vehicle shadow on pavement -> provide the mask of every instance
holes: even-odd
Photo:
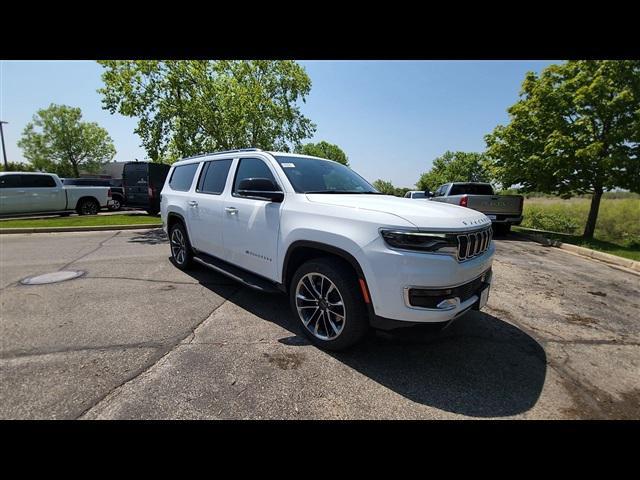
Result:
[[[164,244],[168,243],[168,237],[161,228],[159,228],[139,233],[138,233],[128,239],[128,242],[135,243],[139,243],[151,245]]]
[[[326,352],[341,362],[382,385],[415,402],[453,413],[474,417],[502,417],[521,414],[535,405],[542,391],[546,374],[546,355],[542,346],[526,333],[501,319],[483,312],[472,311],[457,320],[439,334],[417,327],[404,328],[391,333],[374,331],[360,344],[345,352]],[[278,339],[281,344],[292,346],[310,345],[289,309],[288,300],[285,295],[258,293],[241,286],[248,291],[232,296],[228,300],[258,317],[288,330],[294,335]],[[221,286],[211,283],[211,273],[197,269],[189,274],[218,295],[222,295]]]

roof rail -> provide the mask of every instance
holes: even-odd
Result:
[[[262,149],[258,148],[244,148],[240,149],[236,149],[221,151],[211,152],[197,155],[183,158],[181,160],[195,159],[196,158],[221,154],[234,153],[245,152],[258,151],[262,151]]]

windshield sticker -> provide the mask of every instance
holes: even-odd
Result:
[[[295,168],[295,164],[293,163],[283,163],[280,165],[284,168]]]

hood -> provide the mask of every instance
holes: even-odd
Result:
[[[412,199],[383,195],[351,194],[306,194],[307,199],[314,203],[387,213],[398,216],[411,223],[421,230],[472,230],[482,226],[488,226],[492,223],[485,215],[480,212],[467,208],[449,204],[431,201],[424,199]]]

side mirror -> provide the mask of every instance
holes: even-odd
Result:
[[[434,193],[428,190],[425,190],[425,197],[428,198],[433,198],[435,196]]]
[[[284,198],[284,194],[272,180],[265,178],[247,178],[240,181],[237,194],[244,197],[268,200],[275,202],[282,202]]]

